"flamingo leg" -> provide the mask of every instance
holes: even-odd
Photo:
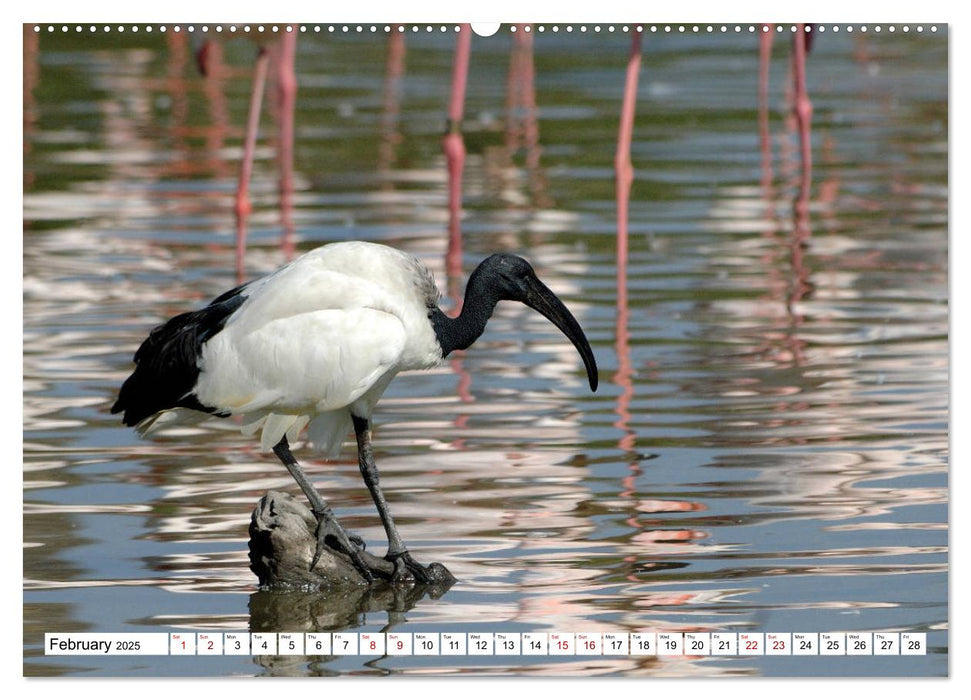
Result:
[[[765,24],[765,30],[759,35],[759,75],[758,100],[760,149],[762,158],[763,174],[763,187],[769,187],[772,181],[771,162],[771,142],[769,126],[769,116],[768,99],[771,52],[773,41],[773,24]]]
[[[812,112],[812,104],[808,96],[806,81],[806,60],[808,39],[805,24],[796,24],[797,29],[794,38],[794,48],[793,59],[795,92],[794,111],[798,126],[801,152],[803,199],[808,200],[808,188],[812,167],[811,152],[810,131]]]
[[[253,86],[250,98],[248,118],[244,142],[244,148],[238,186],[235,201],[235,210],[237,227],[236,236],[236,269],[239,282],[245,278],[244,262],[247,233],[247,219],[253,208],[249,198],[249,187],[252,174],[255,146],[260,119],[260,114],[267,74],[269,57],[266,49],[261,47],[258,53],[254,68]]]
[[[280,176],[279,187],[283,236],[281,246],[287,259],[292,258],[294,251],[292,209],[294,142],[294,123],[297,87],[295,67],[296,35],[293,31],[282,36],[277,69],[277,94],[279,105],[279,162]]]
[[[621,117],[615,158],[618,236],[618,252],[627,250],[628,236],[629,198],[634,175],[630,152],[631,148],[633,125],[636,106],[637,86],[641,60],[641,31],[636,29],[633,33],[630,55],[627,68]]]
[[[443,141],[443,148],[446,160],[448,174],[449,246],[448,260],[450,272],[454,269],[461,269],[461,234],[460,229],[462,178],[466,152],[461,130],[471,46],[471,26],[463,23],[458,34],[452,78],[452,90],[448,111],[447,129]]]

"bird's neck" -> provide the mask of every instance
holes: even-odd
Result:
[[[443,358],[454,350],[467,348],[480,337],[500,298],[496,287],[487,274],[482,273],[481,268],[477,268],[470,277],[466,289],[461,313],[455,318],[448,317],[438,308],[433,309],[430,316],[435,333],[442,348]]]

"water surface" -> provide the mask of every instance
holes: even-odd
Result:
[[[602,369],[600,390],[591,395],[574,349],[545,320],[522,306],[502,305],[481,341],[433,371],[402,375],[391,385],[375,417],[376,463],[401,532],[418,559],[444,562],[460,581],[441,598],[384,594],[345,608],[320,595],[260,593],[247,560],[247,524],[256,502],[267,489],[298,491],[285,470],[228,422],[213,421],[144,441],[108,412],[137,346],[154,324],[204,303],[235,283],[233,202],[255,45],[242,37],[221,42],[222,71],[206,80],[196,71],[190,42],[170,34],[26,34],[24,144],[24,673],[61,676],[421,674],[626,675],[946,675],[948,655],[948,318],[947,35],[937,33],[817,34],[808,65],[814,161],[807,213],[801,216],[798,139],[791,109],[788,39],[774,42],[766,140],[759,132],[757,39],[749,34],[645,35],[632,154],[635,169],[626,268],[618,268],[613,163],[629,36],[621,32],[545,33],[534,38],[535,110],[510,96],[511,35],[474,40],[465,121],[467,149],[461,247],[449,243],[446,174],[441,145],[454,42],[452,33],[408,33],[399,68],[383,34],[300,35],[293,208],[280,207],[274,106],[268,101],[255,167],[246,275],[257,276],[326,241],[363,239],[401,247],[426,261],[450,303],[479,259],[500,249],[522,253],[577,315]],[[44,631],[385,631],[915,631],[928,633],[929,655],[900,658],[221,657],[217,658],[43,657]],[[335,463],[296,451],[340,518],[381,553],[384,537],[349,444]]]

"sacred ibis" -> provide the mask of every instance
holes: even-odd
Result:
[[[468,279],[462,312],[452,319],[438,308],[439,294],[432,275],[416,257],[386,246],[363,242],[340,242],[314,249],[269,275],[227,291],[200,310],[179,314],[153,330],[134,355],[135,369],[123,385],[111,413],[124,412],[123,421],[143,433],[159,426],[209,414],[242,416],[242,433],[252,436],[261,430],[261,449],[274,451],[308,498],[318,522],[316,553],[309,568],[314,569],[328,537],[333,537],[368,582],[379,572],[368,568],[360,552],[365,543],[346,531],[291,454],[290,445],[306,426],[309,440],[329,456],[335,456],[352,427],[356,435],[360,470],[385,528],[389,546],[385,559],[394,564],[393,581],[405,580],[409,573],[418,581],[431,582],[429,570],[413,560],[397,530],[381,488],[371,448],[370,420],[377,401],[398,371],[433,368],[454,350],[467,348],[481,335],[499,300],[514,300],[531,307],[553,322],[571,340],[584,362],[591,389],[596,391],[598,374],[595,358],[581,327],[559,298],[539,280],[529,262],[512,254],[495,254],[482,261]]]

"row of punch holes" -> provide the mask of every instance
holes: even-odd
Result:
[[[63,32],[112,33],[166,32],[237,33],[268,34],[284,32],[317,33],[390,33],[394,31],[408,33],[458,32],[462,25],[408,25],[404,24],[386,25],[311,25],[217,24],[213,25],[141,25],[86,25],[33,25],[34,32]],[[541,33],[600,33],[631,32],[697,34],[769,32],[774,28],[777,33],[797,31],[797,25],[770,25],[766,24],[728,25],[695,24],[685,25],[626,24],[622,25],[515,25],[508,25],[508,31],[512,33],[519,31]],[[806,30],[811,26],[816,31],[875,33],[925,32],[925,25],[887,25],[807,25]],[[473,30],[481,36],[488,36],[499,30],[499,25],[472,26]],[[932,25],[926,28],[931,32],[938,32],[938,26]]]

